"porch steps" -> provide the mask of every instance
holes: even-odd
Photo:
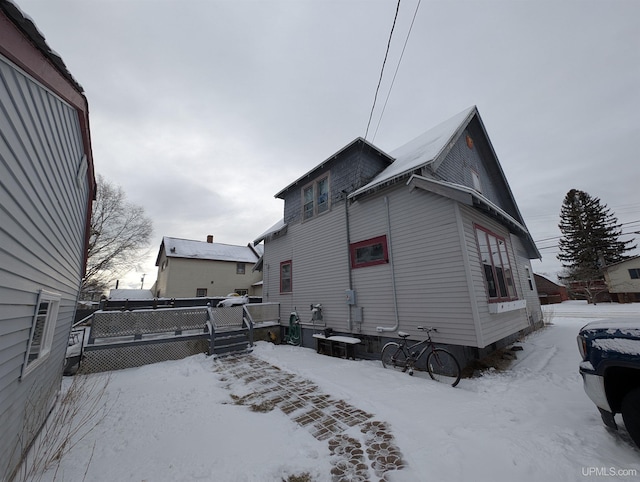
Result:
[[[248,330],[244,329],[243,330],[223,331],[219,331],[215,333],[215,337],[212,343],[212,354],[215,355],[220,356],[243,352],[246,353],[250,352],[250,336]]]

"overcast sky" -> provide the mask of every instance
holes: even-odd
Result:
[[[163,235],[204,241],[209,233],[222,243],[246,245],[282,217],[284,204],[273,195],[358,136],[364,136],[396,8],[396,0],[333,1],[93,0],[13,0],[29,15],[84,89],[89,102],[92,142],[96,172],[122,186],[131,202],[142,205],[155,224],[150,254],[119,287],[139,287],[143,272],[147,289],[156,278],[155,258]],[[470,106],[476,104],[528,228],[536,241],[559,236],[559,212],[564,195],[572,188],[583,190],[607,203],[623,224],[624,232],[640,231],[640,64],[639,0],[569,1],[565,0],[425,1],[421,3],[383,117],[379,118],[419,0],[402,0],[378,102],[367,139],[388,152]],[[533,261],[534,271],[552,276],[559,270],[557,238],[537,243],[544,261]]]

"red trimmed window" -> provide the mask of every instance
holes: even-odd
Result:
[[[280,262],[280,293],[292,293],[292,260]]]
[[[488,292],[488,297],[490,302],[497,302],[517,299],[517,294],[515,288],[512,271],[508,255],[506,242],[504,238],[476,224],[475,229],[478,243],[478,247]]]
[[[350,244],[351,268],[357,268],[388,263],[388,252],[386,235],[385,235]]]

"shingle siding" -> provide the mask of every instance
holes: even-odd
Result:
[[[343,202],[344,196],[343,191],[349,193],[366,184],[388,165],[388,160],[383,159],[380,155],[373,153],[370,147],[359,143],[355,144],[343,152],[334,160],[311,172],[307,179],[290,188],[283,196],[285,202],[284,211],[284,217],[285,223],[289,224],[301,221],[302,217],[302,188],[309,183],[326,175],[330,172],[330,183],[329,190],[330,208],[332,209]]]
[[[78,182],[77,175],[84,153],[77,111],[0,56],[0,333],[2,337],[0,348],[0,455],[0,479],[12,470],[22,450],[44,420],[59,388],[69,332],[72,324],[83,270],[85,226],[90,196],[86,173]],[[61,295],[51,351],[46,361],[20,380],[39,292],[42,288]]]
[[[491,148],[477,125],[478,121],[474,119],[468,126],[453,146],[437,169],[436,178],[468,187],[474,189],[472,170],[479,174],[481,186],[481,194],[512,216],[518,218],[518,214],[506,191],[507,186],[502,182],[502,175],[497,167],[493,162],[488,162],[491,157]],[[472,148],[468,147],[466,139],[467,135],[472,139]]]

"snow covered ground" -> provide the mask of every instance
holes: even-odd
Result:
[[[553,312],[551,325],[527,337],[509,371],[490,372],[473,379],[463,379],[456,389],[433,381],[419,373],[414,376],[383,369],[379,361],[343,360],[316,354],[314,350],[259,342],[252,355],[298,380],[307,379],[324,392],[387,423],[406,465],[402,470],[387,472],[384,481],[522,481],[634,480],[640,477],[640,454],[622,428],[618,434],[607,432],[593,403],[585,395],[578,370],[579,356],[575,339],[578,329],[588,321],[612,317],[640,316],[640,304],[588,306],[585,302],[567,302],[545,308]],[[327,440],[319,440],[280,409],[264,412],[251,411],[246,405],[234,404],[230,394],[242,395],[246,383],[225,374],[224,361],[201,356],[111,373],[105,400],[110,409],[106,416],[84,440],[63,458],[56,474],[51,469],[42,480],[84,481],[166,481],[279,482],[293,475],[309,473],[315,482],[331,482],[332,459]]]

